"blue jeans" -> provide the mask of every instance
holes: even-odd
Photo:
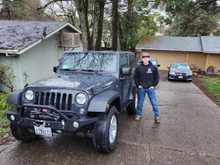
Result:
[[[154,115],[154,117],[158,117],[160,116],[160,112],[158,107],[158,103],[157,101],[155,89],[153,88],[146,89],[142,88],[138,88],[138,102],[136,111],[136,115],[142,116],[143,118],[145,108],[143,108],[144,104],[145,96],[147,92],[147,94],[151,103]]]

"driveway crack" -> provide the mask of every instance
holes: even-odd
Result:
[[[150,160],[149,165],[151,165],[152,162],[152,158],[151,149],[150,143],[148,143],[148,147]]]

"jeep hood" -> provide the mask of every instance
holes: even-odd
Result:
[[[61,88],[68,88],[82,90],[87,90],[97,86],[101,86],[109,83],[115,81],[116,78],[111,75],[95,74],[96,73],[92,74],[76,73],[73,75],[59,75],[59,76],[44,80],[38,81],[29,85],[29,87],[35,87]]]

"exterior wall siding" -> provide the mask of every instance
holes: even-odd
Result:
[[[220,72],[220,54],[207,54],[206,69],[210,66],[214,66],[218,72],[219,70]]]
[[[161,65],[160,68],[162,70],[167,70],[169,65],[173,63],[185,63],[187,58],[187,55],[185,53],[179,52],[162,51],[148,51],[146,52],[150,53],[152,58],[158,60],[159,64]]]
[[[21,65],[21,72],[20,77],[21,75],[22,82],[19,88],[23,88],[24,85],[28,83],[32,83],[32,82],[50,77],[54,75],[53,70],[53,66],[55,66],[58,64],[58,60],[62,55],[64,51],[64,49],[57,46],[57,39],[58,35],[54,35],[49,38],[38,45],[29,50],[23,54],[19,56],[19,61]]]
[[[206,54],[202,53],[189,53],[188,57],[189,57],[187,62],[190,66],[191,64],[196,66],[197,67],[203,70],[205,70],[206,60]]]
[[[58,60],[62,55],[65,49],[58,47],[57,40],[59,34],[52,36],[46,40],[42,41],[41,43],[24,53],[18,56],[14,56],[8,57],[4,56],[0,56],[0,64],[4,64],[8,65],[12,68],[14,73],[16,77],[14,82],[16,90],[17,89],[21,89],[23,88],[25,84],[50,77],[54,75],[53,70],[53,66],[55,66],[58,64]]]
[[[206,55],[202,53],[184,52],[165,51],[153,51],[151,50],[146,52],[150,53],[152,58],[158,60],[158,61],[161,66],[160,65],[160,70],[168,70],[168,66],[173,63],[187,63],[190,65],[192,64],[204,70],[206,66]]]

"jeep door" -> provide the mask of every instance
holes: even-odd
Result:
[[[121,93],[122,105],[125,105],[127,102],[129,100],[132,89],[133,81],[133,76],[132,71],[133,67],[131,66],[129,60],[130,62],[129,54],[127,54],[123,53],[125,54],[120,54],[120,58],[119,62],[120,66],[120,87]],[[122,68],[128,68],[131,67],[131,74],[125,74],[127,75],[122,74]]]

